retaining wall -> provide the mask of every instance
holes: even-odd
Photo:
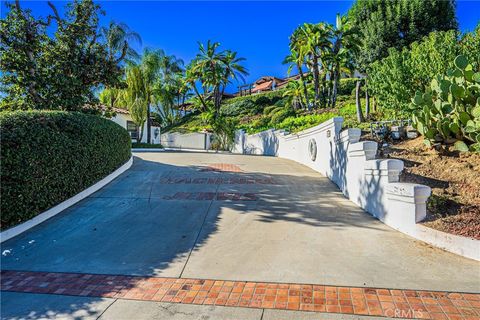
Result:
[[[309,167],[325,175],[338,186],[345,196],[365,210],[386,224],[397,230],[416,238],[441,248],[472,259],[480,260],[480,241],[469,238],[450,235],[416,224],[426,218],[426,202],[431,193],[430,187],[418,184],[399,182],[399,178],[404,166],[403,161],[392,159],[376,159],[377,143],[372,141],[360,141],[361,129],[346,129],[342,131],[343,118],[335,117],[317,126],[295,134],[288,134],[283,131],[268,130],[254,135],[247,135],[242,130],[236,131],[233,153],[277,156],[293,160]]]

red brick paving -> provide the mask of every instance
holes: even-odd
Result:
[[[256,194],[252,193],[225,192],[178,192],[171,196],[164,196],[163,199],[168,200],[213,200],[224,201],[228,200],[239,201],[256,201],[258,198]]]
[[[318,285],[269,283],[194,279],[125,276],[121,275],[110,275],[9,271],[1,271],[1,291],[58,294],[79,296],[104,297],[191,304],[233,306],[240,307],[297,310],[332,313],[426,319],[480,319],[480,294],[448,292],[347,287],[338,287]]]
[[[223,184],[258,184],[278,184],[271,178],[259,178],[251,177],[253,178],[243,177],[227,177],[229,178],[219,177],[212,178],[200,177],[195,178],[187,177],[171,177],[167,178],[162,178],[159,183],[166,184],[216,184],[214,185]]]
[[[201,171],[209,171],[228,172],[243,172],[243,170],[238,166],[233,164],[225,163],[217,163],[213,164],[210,164],[207,166],[201,169]]]

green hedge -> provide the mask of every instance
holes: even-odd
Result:
[[[1,165],[0,173],[1,185],[1,228],[4,229],[25,221],[80,192],[103,178],[125,163],[131,157],[131,140],[126,130],[114,122],[98,116],[72,112],[50,111],[17,111],[0,113],[1,153],[0,157]]]

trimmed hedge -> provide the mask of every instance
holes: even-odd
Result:
[[[110,120],[94,115],[73,112],[51,111],[17,111],[0,113],[1,153],[0,157],[1,165],[0,171],[1,187],[1,230],[27,220],[82,191],[108,175],[127,161],[131,155],[131,140],[126,130]]]

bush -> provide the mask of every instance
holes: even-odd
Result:
[[[352,91],[354,96],[355,92],[355,89],[357,80],[359,80],[359,78],[342,78],[339,83],[337,95],[338,94],[339,96],[344,95],[352,95]]]
[[[315,114],[299,116],[292,116],[284,119],[281,123],[277,125],[276,129],[285,129],[292,132],[297,132],[312,127],[328,120],[336,116],[336,114],[332,112],[325,112],[321,114]]]
[[[126,162],[131,156],[131,140],[126,130],[114,122],[98,116],[72,112],[50,111],[18,111],[0,113],[1,153],[0,157],[1,165],[0,175],[1,183],[1,229],[7,228],[27,220],[78,193],[106,176]]]
[[[455,149],[462,151],[475,151],[480,152],[480,71],[474,69],[465,56],[459,54],[454,61],[455,69],[449,70],[446,76],[440,75],[431,81],[430,87],[423,94],[418,90],[412,101],[412,108],[415,112],[414,121],[418,130],[425,138],[425,143],[430,146],[435,143],[447,144],[454,144]]]
[[[411,97],[419,90],[423,91],[433,78],[440,74],[444,74],[449,69],[454,67],[453,62],[456,56],[461,54],[467,57],[474,69],[478,69],[480,61],[480,23],[474,32],[466,33],[459,39],[456,31],[452,30],[447,32],[439,31],[431,33],[420,41],[412,43],[409,47],[405,47],[401,50],[393,48],[389,49],[389,55],[383,59],[371,64],[368,71],[368,85],[371,95],[375,97],[379,107],[408,111]]]
[[[270,114],[271,118],[270,124],[274,127],[275,127],[280,123],[286,118],[295,114],[293,109],[291,108],[282,107],[278,107],[273,110],[272,110]]]

